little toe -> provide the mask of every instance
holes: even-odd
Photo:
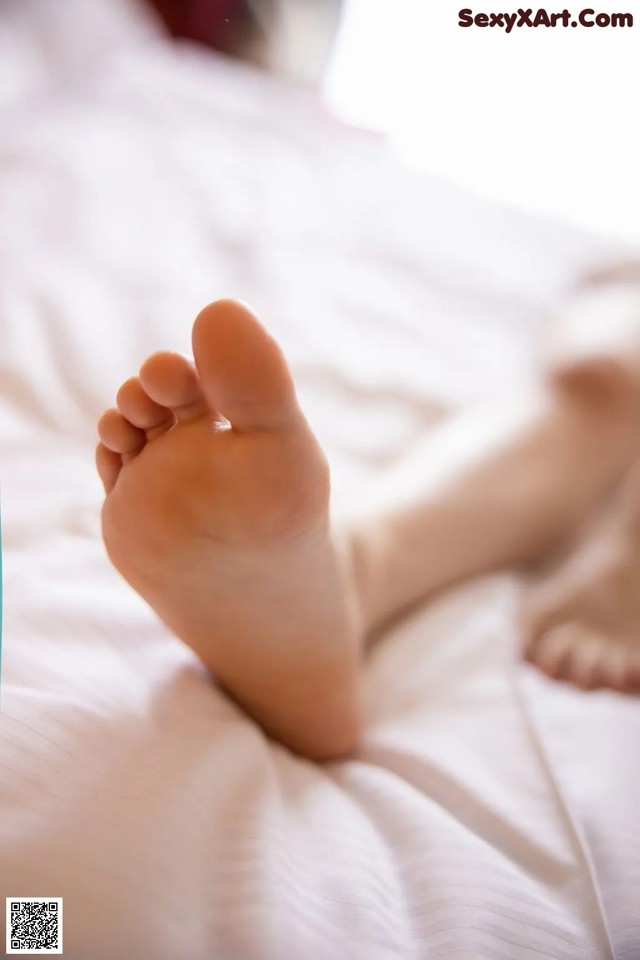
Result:
[[[125,455],[137,453],[144,445],[146,441],[145,433],[136,427],[115,408],[111,408],[104,413],[98,423],[98,435],[103,444],[113,452]]]
[[[195,367],[184,357],[179,354],[167,351],[163,351],[154,354],[146,360],[140,371],[140,382],[143,389],[156,404],[172,410],[178,420],[186,420],[195,419],[207,414],[214,418],[215,413],[207,402],[202,392]]]
[[[115,453],[101,442],[97,445],[96,452],[96,467],[106,493],[109,494],[115,485],[122,466],[122,459],[119,453]]]
[[[118,408],[125,418],[138,428],[144,430],[149,438],[149,433],[154,436],[170,428],[175,422],[175,417],[171,410],[153,400],[143,387],[139,377],[133,376],[123,383],[118,392],[116,400]]]

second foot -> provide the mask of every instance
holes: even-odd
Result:
[[[522,619],[525,658],[551,677],[572,683],[583,689],[609,688],[626,693],[640,693],[640,542],[637,531],[640,508],[638,471],[618,494],[607,513],[597,520],[593,528],[565,562],[533,589],[526,601]]]

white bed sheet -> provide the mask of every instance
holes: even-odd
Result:
[[[112,0],[15,0],[0,7],[0,44],[5,82],[0,95],[0,419],[5,608],[0,744],[0,896],[64,896],[65,954],[71,960],[282,960],[286,957],[437,960],[631,960],[640,956],[639,706],[612,693],[581,694],[547,682],[514,660],[514,618],[520,586],[513,576],[492,577],[449,593],[401,624],[375,649],[367,667],[368,722],[358,758],[320,768],[273,744],[208,680],[198,663],[110,569],[99,539],[99,488],[92,467],[95,417],[148,352],[163,346],[187,350],[191,318],[204,302],[221,295],[237,295],[253,303],[282,341],[294,366],[303,402],[331,458],[338,499],[345,501],[443,411],[529,376],[548,313],[580,271],[619,253],[560,227],[521,218],[393,166],[375,140],[336,125],[306,98],[240,66],[164,42],[139,8]]]

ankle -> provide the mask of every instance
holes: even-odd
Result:
[[[634,374],[620,358],[601,356],[560,363],[551,367],[548,372],[548,378],[551,386],[561,394],[590,412],[613,416],[637,412],[640,402],[640,387]]]

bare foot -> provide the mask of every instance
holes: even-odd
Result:
[[[550,381],[560,393],[581,398],[595,410],[605,410],[610,431],[621,430],[628,435],[627,448],[631,456],[615,488],[565,561],[559,564],[528,596],[523,613],[524,656],[550,676],[573,683],[585,689],[608,687],[625,692],[640,691],[640,478],[640,461],[634,465],[638,452],[637,426],[640,418],[640,283],[614,279],[587,287],[574,300],[558,324],[549,365]]]
[[[295,750],[318,760],[340,755],[353,747],[358,735],[358,670],[360,646],[356,600],[345,555],[329,534],[329,466],[298,406],[290,374],[280,349],[249,310],[236,301],[218,301],[201,311],[193,326],[194,365],[176,353],[156,353],[119,390],[116,407],[107,411],[100,420],[97,465],[107,494],[103,509],[103,535],[111,561],[173,631],[194,650],[219,681],[268,732]]]
[[[607,687],[626,693],[640,692],[640,470],[636,467],[608,510],[597,520],[567,561],[542,582],[529,596],[524,612],[524,653],[526,658],[551,677],[571,682],[584,689]]]

